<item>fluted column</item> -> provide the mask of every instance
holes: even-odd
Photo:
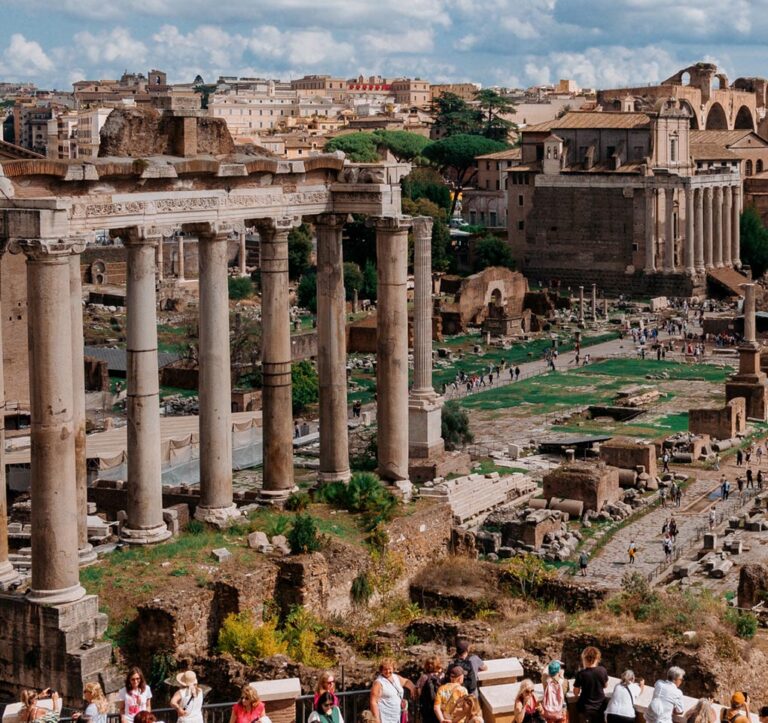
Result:
[[[705,265],[707,269],[712,268],[714,260],[713,243],[713,194],[711,186],[704,189],[704,230],[705,252]]]
[[[6,588],[18,580],[19,576],[9,561],[8,528],[7,503],[5,463],[5,417],[6,405],[3,368],[3,353],[2,334],[0,328],[0,590]],[[4,317],[0,306],[0,320]]]
[[[88,564],[96,560],[97,556],[88,542],[87,529],[87,474],[84,357],[83,307],[80,256],[76,254],[69,257],[70,287],[71,339],[73,379],[72,383],[73,397],[73,424],[75,439],[75,470],[78,519],[78,544],[80,564]]]
[[[127,519],[120,532],[123,541],[133,544],[153,544],[167,539],[171,534],[163,520],[162,507],[161,448],[155,279],[155,258],[159,235],[149,235],[135,226],[119,233],[128,251],[126,308],[127,318],[127,444],[128,490]]]
[[[164,240],[162,236],[160,236],[158,242],[156,250],[156,257],[157,279],[159,281],[163,281],[164,277],[164,248],[163,244]]]
[[[685,273],[692,276],[695,272],[695,257],[694,244],[695,232],[694,228],[695,220],[694,193],[690,186],[686,186],[685,190],[686,212],[685,250],[684,257]]]
[[[723,233],[723,264],[727,267],[731,267],[733,263],[732,254],[732,189],[730,185],[723,188],[723,199],[724,197],[722,223]]]
[[[697,273],[704,273],[705,269],[704,217],[703,188],[698,188],[694,190],[695,202],[695,265]]]
[[[442,398],[435,392],[432,382],[432,263],[431,254],[433,221],[431,217],[421,216],[413,218],[414,259],[414,381],[409,397],[408,409],[409,417],[409,456],[414,459],[434,457],[444,452],[444,442],[441,436],[441,420]]]
[[[732,219],[731,223],[732,239],[732,262],[735,268],[741,268],[740,249],[740,221],[742,198],[742,191],[741,186],[732,186]]]
[[[723,205],[723,199],[722,188],[718,186],[714,188],[713,195],[713,264],[720,269],[723,265],[723,217],[722,213]]]
[[[288,261],[288,233],[295,224],[291,218],[258,223],[261,255],[262,315],[262,366],[263,380],[262,399],[263,421],[263,478],[262,497],[265,502],[281,504],[294,490],[292,396]]]
[[[592,318],[593,322],[597,322],[597,287],[594,282],[592,285]]]
[[[645,190],[645,249],[646,253],[645,270],[645,274],[655,273],[656,269],[655,254],[655,222],[654,218],[655,192],[653,188],[647,187]]]
[[[408,467],[408,326],[407,299],[408,230],[411,224],[409,217],[378,217],[371,220],[376,229],[378,288],[377,313],[377,434],[379,473],[383,480],[399,486],[405,494],[410,494]]]
[[[585,307],[584,290],[584,286],[580,284],[579,289],[579,323],[583,324],[585,320]]]
[[[79,252],[83,245],[70,241],[26,240],[18,244],[27,256],[27,280],[31,430],[31,519],[32,579],[27,599],[35,603],[55,604],[74,602],[86,594],[79,582],[78,538],[78,514],[75,472],[75,441],[73,413],[70,292],[70,254]]]
[[[246,231],[244,230],[239,233],[239,251],[238,255],[239,269],[240,276],[247,276],[246,265],[247,254],[246,237]]]
[[[185,281],[185,270],[184,247],[184,237],[180,234],[177,238],[177,276],[179,281]]]
[[[346,306],[343,267],[342,232],[347,215],[325,214],[317,217],[317,323],[318,353],[320,454],[318,480],[322,483],[337,481],[346,481],[351,477],[348,447],[348,417],[346,363]]]
[[[195,518],[216,525],[223,525],[239,513],[233,502],[232,469],[232,447],[231,380],[228,281],[228,231],[222,232],[205,224],[208,228],[197,227],[199,264],[199,338],[200,502],[195,512]]]
[[[664,269],[665,273],[671,273],[675,271],[675,242],[674,219],[673,215],[674,209],[674,188],[665,188],[665,238]]]

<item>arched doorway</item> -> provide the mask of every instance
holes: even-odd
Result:
[[[728,130],[727,118],[724,110],[719,103],[714,103],[711,107],[707,116],[706,123],[706,130]]]
[[[734,129],[750,130],[754,131],[754,123],[752,114],[750,110],[747,106],[741,106],[737,114],[734,124]]]

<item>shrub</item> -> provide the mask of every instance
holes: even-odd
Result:
[[[288,646],[280,632],[274,619],[265,620],[261,625],[257,624],[251,612],[247,611],[237,614],[231,614],[226,617],[219,633],[218,648],[220,653],[228,653],[238,660],[248,665],[252,665],[258,662],[263,658],[278,654],[284,654],[288,652]]]
[[[247,298],[253,295],[254,289],[252,280],[248,277],[228,277],[228,288],[229,298],[233,300],[239,300]]]
[[[461,407],[457,401],[453,400],[445,403],[442,411],[441,424],[441,434],[444,440],[446,450],[451,451],[464,446],[473,442],[474,438],[472,433],[469,428],[469,418],[467,412]]]
[[[289,528],[290,524],[290,517],[283,515],[278,515],[277,517],[270,521],[267,527],[266,532],[269,537],[272,537],[278,535],[285,535]]]
[[[290,511],[295,511],[299,512],[304,511],[308,508],[311,502],[310,496],[305,492],[295,492],[290,495],[285,504],[285,508]]]
[[[381,523],[390,521],[394,516],[397,509],[398,502],[392,493],[385,489],[376,475],[369,472],[355,472],[347,485],[341,482],[332,483],[321,488],[319,495],[320,499],[334,506],[356,513],[362,513],[366,529],[372,531]]]
[[[310,268],[310,264],[313,247],[312,233],[310,228],[307,224],[303,223],[297,228],[291,229],[288,235],[288,247],[289,279],[294,280],[300,277]]]
[[[758,621],[756,616],[750,612],[742,612],[732,609],[728,609],[725,616],[727,621],[733,625],[737,636],[743,639],[748,640],[752,639],[757,632],[758,626]]]
[[[510,558],[506,565],[506,581],[510,583],[511,591],[524,598],[531,598],[535,597],[541,585],[548,579],[553,576],[552,572],[539,557],[531,554],[526,554]]]
[[[297,289],[298,305],[307,309],[314,314],[317,312],[317,274],[315,269],[311,269],[302,275]]]
[[[301,513],[296,516],[292,527],[288,535],[288,542],[293,554],[304,554],[319,550],[321,546],[317,525],[315,519],[310,515]]]
[[[303,411],[308,405],[316,403],[319,398],[319,382],[317,372],[311,362],[307,360],[303,360],[293,364],[291,368],[292,388],[292,401],[293,413],[297,414]]]
[[[192,519],[187,525],[186,529],[188,533],[194,535],[199,535],[205,532],[205,526],[203,522],[196,519]]]
[[[373,595],[374,588],[368,573],[362,572],[352,581],[351,592],[351,597],[354,604],[358,606],[365,606]]]
[[[378,466],[378,449],[376,432],[374,432],[364,450],[359,454],[355,455],[350,459],[350,463],[353,469],[366,472],[374,472]]]
[[[317,646],[318,638],[325,634],[325,630],[322,624],[307,610],[301,606],[294,606],[285,620],[284,637],[287,643],[290,656],[298,662],[311,667],[322,668],[332,667],[334,661],[320,652]]]

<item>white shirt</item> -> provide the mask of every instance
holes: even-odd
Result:
[[[133,723],[134,716],[139,712],[146,710],[147,703],[152,697],[152,693],[149,685],[146,686],[143,692],[139,690],[126,691],[125,687],[121,688],[117,696],[117,700],[124,703],[124,709],[123,718],[129,723]]]
[[[675,712],[680,714],[684,711],[683,702],[683,696],[682,692],[673,682],[662,680],[656,682],[652,699],[645,716],[646,723],[672,723],[672,716]]]
[[[634,718],[636,714],[634,707],[634,701],[637,700],[640,694],[640,687],[635,683],[630,683],[628,687],[621,684],[615,686],[606,710],[606,717],[608,714],[631,718]]]

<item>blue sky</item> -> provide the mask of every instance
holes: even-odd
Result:
[[[164,69],[172,82],[190,81],[199,73],[210,82],[221,74],[284,78],[323,72],[346,77],[368,74],[421,76],[433,82],[472,81],[487,85],[523,86],[573,77],[584,87],[605,87],[661,80],[699,59],[717,63],[733,79],[742,75],[768,76],[768,60],[764,38],[768,37],[768,0],[697,0],[382,0],[55,0],[0,0],[0,80],[32,80],[40,86],[68,89],[75,79],[117,77],[125,70]]]

